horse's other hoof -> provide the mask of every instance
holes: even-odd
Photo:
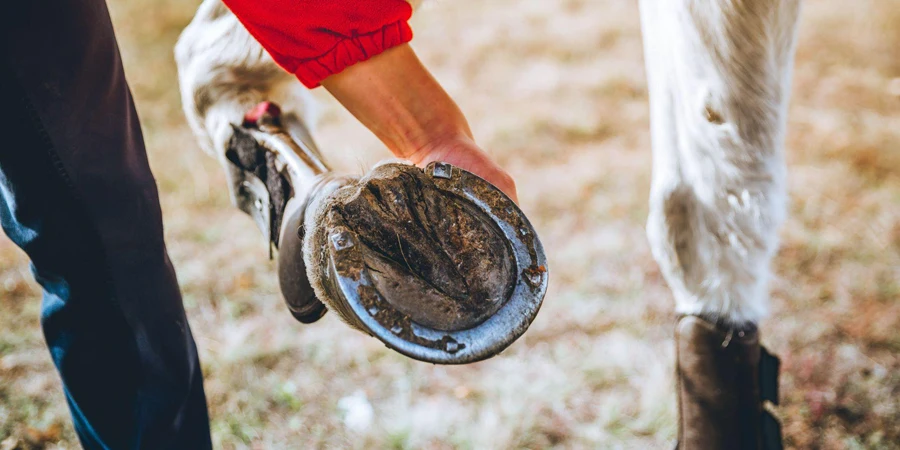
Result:
[[[273,248],[278,248],[278,280],[286,305],[295,319],[306,324],[318,321],[328,310],[319,300],[307,277],[307,272],[303,257],[304,223],[306,207],[311,199],[320,194],[323,188],[333,188],[344,181],[330,172],[311,139],[302,139],[307,133],[304,123],[294,114],[282,114],[279,105],[264,101],[245,114],[243,125],[232,125],[233,132],[225,152],[225,166],[236,205],[254,219],[269,245],[270,257],[274,257]]]
[[[320,268],[317,279],[325,300],[346,322],[383,341],[388,347],[415,359],[440,364],[461,364],[482,360],[498,354],[525,332],[539,310],[548,282],[547,262],[537,234],[521,210],[499,190],[474,174],[445,163],[432,163],[424,170],[407,164],[389,164],[376,167],[366,176],[335,191],[315,212],[316,227],[307,248],[308,263]]]
[[[304,230],[302,226],[304,215],[304,207],[294,208],[289,217],[285,221],[280,243],[277,268],[279,284],[285,303],[293,317],[300,322],[306,324],[314,323],[324,316],[327,311],[326,306],[318,300],[307,276],[307,272],[304,260],[302,256],[303,248]]]

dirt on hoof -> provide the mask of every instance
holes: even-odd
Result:
[[[475,327],[501,308],[510,294],[515,282],[516,268],[508,242],[494,221],[468,201],[437,187],[433,178],[415,166],[390,165],[377,168],[348,194],[340,196],[327,214],[328,228],[343,227],[357,236],[365,263],[377,290],[396,310],[415,322],[437,330],[453,331]]]

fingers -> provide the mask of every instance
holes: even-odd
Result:
[[[496,163],[479,147],[468,137],[450,139],[429,145],[413,155],[410,159],[417,165],[423,168],[433,161],[446,162],[475,174],[484,179],[499,189],[517,204],[518,202],[517,191],[515,181],[512,176]]]

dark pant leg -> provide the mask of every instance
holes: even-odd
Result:
[[[184,313],[175,275],[166,253],[156,186],[148,165],[138,121],[126,83],[105,4],[96,0],[38,0],[5,5],[2,19],[3,48],[0,57],[0,219],[7,235],[30,255],[36,279],[45,291],[41,321],[52,357],[60,373],[78,435],[87,449],[161,448],[210,449],[209,426],[197,352]]]

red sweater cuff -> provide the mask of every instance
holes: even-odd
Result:
[[[413,36],[412,31],[406,19],[385,25],[382,29],[373,32],[346,38],[340,41],[323,55],[310,59],[296,61],[296,66],[292,68],[295,75],[307,88],[313,88],[319,85],[321,81],[329,76],[340,72],[347,67],[375,56],[393,47],[410,42]]]

